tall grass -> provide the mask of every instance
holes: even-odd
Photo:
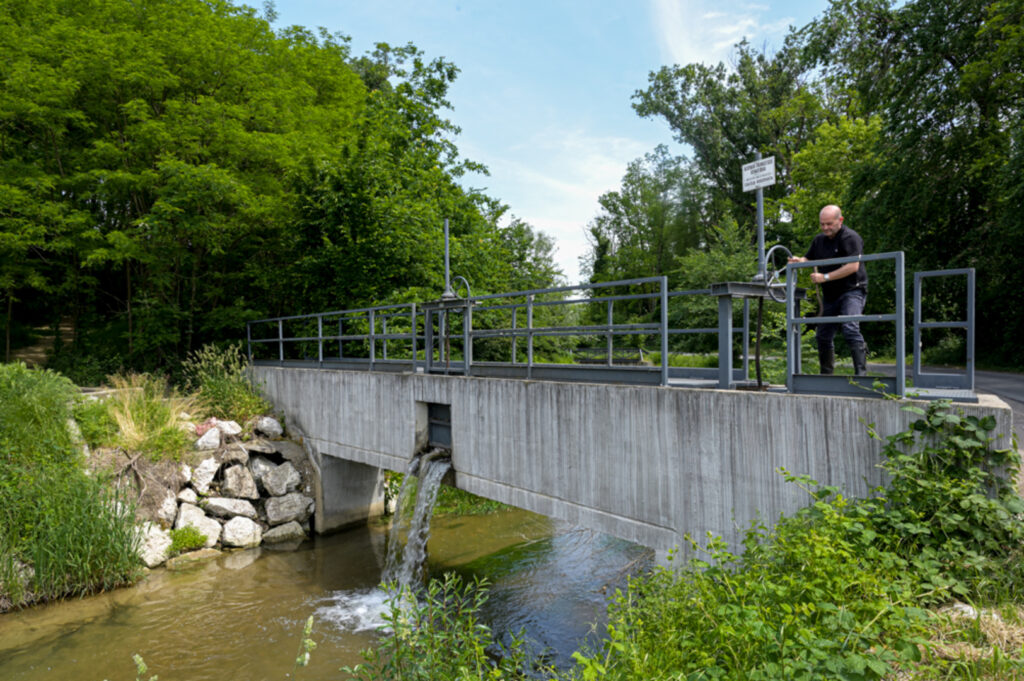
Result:
[[[233,344],[224,348],[208,345],[190,354],[183,365],[188,387],[197,393],[197,398],[206,414],[222,419],[228,419],[243,423],[250,418],[267,412],[271,406],[260,395],[247,376],[248,360],[241,352],[240,344]]]
[[[110,588],[134,579],[138,564],[133,506],[109,491],[101,481],[87,475],[73,447],[67,424],[76,392],[70,381],[52,372],[31,370],[20,364],[0,365],[0,610],[35,600],[45,600]]]
[[[190,437],[180,426],[180,414],[192,410],[196,404],[194,399],[181,396],[171,389],[164,378],[143,374],[130,374],[111,378],[113,386],[118,392],[108,400],[108,408],[119,429],[118,443],[130,452],[141,453],[154,460],[165,458],[178,458],[188,447]]]

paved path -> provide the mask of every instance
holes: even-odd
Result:
[[[1018,436],[1018,448],[1024,453],[1024,408],[1024,374],[975,370],[975,391],[995,394],[1005,401],[1013,410],[1013,419],[1014,429]]]

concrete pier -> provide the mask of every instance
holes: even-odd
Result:
[[[277,410],[302,431],[322,470],[322,498],[318,498],[318,532],[373,514],[380,481],[377,469],[405,470],[409,459],[430,437],[429,405],[449,406],[452,460],[457,488],[665,551],[683,543],[684,533],[701,539],[709,531],[734,543],[757,517],[770,522],[809,503],[807,493],[784,480],[779,468],[843,488],[848,495],[861,495],[882,482],[879,456],[884,443],[868,436],[869,423],[883,437],[905,430],[916,417],[900,408],[911,401],[617,385],[254,366],[254,376]],[[1011,411],[1000,399],[982,394],[977,404],[954,406],[968,415],[996,417],[999,447],[1010,447]]]

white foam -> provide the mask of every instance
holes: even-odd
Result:
[[[384,616],[388,607],[387,601],[388,595],[384,590],[377,588],[372,589],[336,591],[322,600],[315,612],[316,620],[329,622],[341,630],[355,632],[374,631],[386,626]]]

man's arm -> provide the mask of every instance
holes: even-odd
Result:
[[[824,274],[816,272],[812,272],[810,276],[812,283],[819,284],[829,281],[840,279],[853,275],[857,272],[862,263],[859,262],[851,262],[843,265],[831,272]],[[787,262],[801,263],[807,262],[807,257],[790,257]]]

